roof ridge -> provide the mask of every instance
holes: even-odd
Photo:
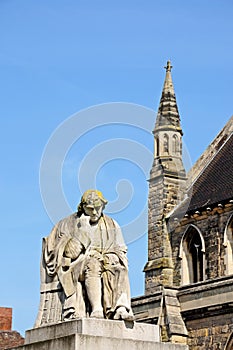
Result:
[[[222,146],[227,140],[232,133],[233,131],[233,116],[232,116],[227,123],[217,135],[214,139],[209,145],[199,158],[194,164],[192,168],[189,171],[187,175],[188,181],[189,181],[193,184],[199,176],[202,171],[212,160],[218,152]]]
[[[200,179],[211,164],[214,160],[218,161],[217,157],[222,150],[224,150],[224,149],[230,141],[233,135],[233,131],[231,131],[228,136],[223,142],[219,148],[215,150],[215,152],[210,161],[205,163],[203,168],[200,170],[198,174],[190,184],[190,180],[189,178],[188,178],[186,183],[187,187],[186,186],[185,196],[183,200],[170,212],[168,214],[166,217],[168,219],[173,216],[176,215],[184,215],[187,210],[188,210],[193,198],[199,190],[198,188],[193,191],[193,189],[195,189],[195,185],[198,184],[199,179]]]
[[[187,194],[189,191],[194,185],[202,175],[211,163],[215,158],[221,151],[226,144],[231,138],[233,134],[233,130],[223,142],[221,145],[216,151],[212,157],[208,162],[206,162],[204,166],[198,174],[191,183],[191,184],[187,189]],[[189,180],[190,182],[190,179]]]

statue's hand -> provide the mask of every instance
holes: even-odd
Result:
[[[80,254],[82,251],[82,245],[78,239],[72,238],[67,243],[65,247],[64,254],[64,256],[73,259],[77,259]]]
[[[69,268],[71,263],[71,258],[63,257],[62,260],[62,266],[63,270],[65,270]]]
[[[107,253],[105,254],[104,255],[104,264],[107,265],[115,265],[119,264],[119,258],[116,254],[112,253]]]
[[[94,258],[100,261],[103,261],[103,256],[98,250],[94,248],[90,248],[87,252],[87,256],[90,258]]]

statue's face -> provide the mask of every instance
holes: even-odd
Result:
[[[97,222],[101,216],[102,215],[103,207],[104,206],[102,202],[97,195],[93,192],[88,197],[85,204],[83,204],[83,208],[86,215],[90,216],[90,221],[93,223]]]
[[[92,206],[84,205],[83,207],[86,215],[90,216],[90,221],[93,222],[93,223],[98,221],[101,216],[103,208],[103,205],[99,206]]]

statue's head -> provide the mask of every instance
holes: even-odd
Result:
[[[93,222],[97,222],[101,216],[104,208],[107,203],[107,201],[103,196],[103,195],[100,191],[96,190],[87,190],[83,195],[80,203],[78,206],[78,214],[82,214],[83,213],[86,215],[90,216],[90,221]]]

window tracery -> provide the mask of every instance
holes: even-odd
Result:
[[[180,152],[180,147],[178,137],[175,133],[172,138],[172,150],[173,154],[179,154]]]
[[[226,275],[233,274],[233,214],[228,221],[228,222],[225,229],[224,236],[225,255],[225,261],[226,271]]]
[[[181,242],[180,251],[180,258],[182,259],[181,266],[181,274],[182,284],[186,284],[199,282],[204,280],[204,264],[205,266],[204,257],[205,249],[204,244],[204,240],[199,230],[195,226],[191,225],[187,230],[184,235]]]

